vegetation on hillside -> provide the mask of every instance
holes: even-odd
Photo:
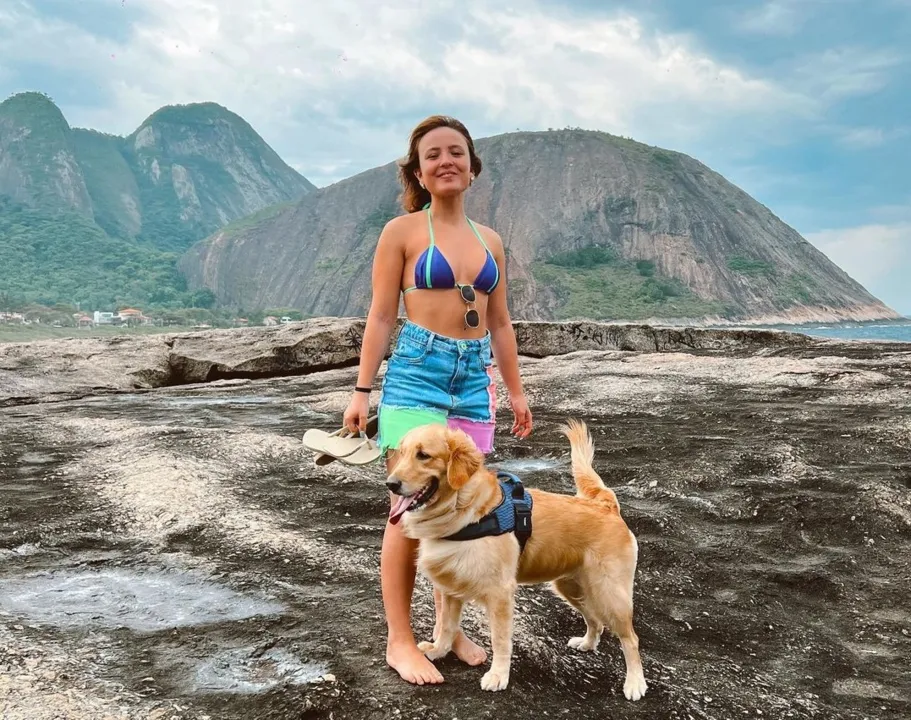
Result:
[[[555,319],[586,318],[597,320],[638,320],[653,317],[699,317],[705,315],[722,314],[727,310],[722,303],[705,301],[697,296],[677,279],[657,276],[653,262],[649,260],[629,260],[618,257],[609,247],[590,246],[556,254],[545,260],[533,264],[532,271],[538,283],[551,288],[557,300]]]
[[[210,306],[215,301],[211,292],[189,293],[183,279],[176,270],[178,254],[159,251],[134,242],[110,237],[89,219],[74,213],[46,213],[0,198],[0,256],[3,260],[3,269],[0,275],[0,291],[20,303],[37,303],[48,305],[63,302],[90,309],[106,309],[138,304],[163,308],[188,307],[204,303]]]

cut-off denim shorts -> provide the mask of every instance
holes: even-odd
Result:
[[[437,334],[410,321],[405,321],[389,359],[382,386],[378,414],[378,443],[383,452],[397,448],[403,436],[414,427],[436,423],[463,430],[470,436],[483,454],[492,451],[495,425],[496,392],[489,332],[481,339],[457,339]]]

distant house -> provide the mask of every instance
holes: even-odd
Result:
[[[249,320],[246,318],[235,318],[233,323],[237,326],[245,326],[249,324]]]
[[[279,324],[279,319],[274,316],[266,316],[263,321],[263,325],[268,326],[275,326]]]
[[[280,320],[281,324],[288,324],[292,322],[292,320],[290,316],[282,316]]]
[[[154,322],[152,318],[144,315],[141,310],[133,308],[126,308],[119,311],[118,315],[122,322],[131,325],[152,325]]]
[[[22,313],[14,312],[0,312],[0,323],[9,324],[25,324],[25,319]]]
[[[138,324],[142,317],[142,311],[134,308],[126,308],[118,311],[118,315],[123,322],[129,324]]]
[[[77,327],[82,328],[91,327],[95,325],[94,318],[87,315],[81,315],[76,318]]]
[[[95,325],[106,325],[119,324],[120,320],[113,312],[101,311],[96,310],[93,314],[93,321]]]

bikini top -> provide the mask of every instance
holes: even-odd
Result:
[[[429,237],[429,246],[420,256],[415,266],[414,275],[414,285],[404,290],[405,293],[417,289],[449,289],[457,286],[453,271],[442,252],[436,246],[429,203],[423,207],[428,217]],[[473,222],[466,217],[474,233],[485,249],[486,259],[472,286],[488,294],[492,292],[499,283],[499,269],[490,251]]]

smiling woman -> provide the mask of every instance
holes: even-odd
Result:
[[[377,244],[372,277],[372,299],[366,325],[355,392],[343,418],[349,431],[367,427],[370,391],[397,321],[398,306],[404,294],[407,320],[400,332],[388,363],[379,404],[379,445],[387,454],[387,471],[395,464],[397,446],[411,428],[432,424],[445,425],[465,432],[483,453],[493,448],[496,398],[492,359],[496,356],[514,414],[513,433],[525,439],[531,431],[532,420],[519,375],[516,341],[506,302],[505,257],[501,238],[493,230],[470,220],[464,212],[464,195],[483,168],[470,135],[462,123],[450,117],[431,116],[412,131],[407,157],[400,163],[399,176],[403,188],[402,203],[409,214],[391,219],[384,227]],[[382,587],[388,626],[387,661],[408,683],[440,683],[443,677],[417,647],[410,624],[410,607],[415,578],[416,541],[405,537],[397,523],[403,513],[421,504],[414,498],[395,503],[385,529],[381,560]],[[487,653],[461,634],[452,647],[457,656],[473,666],[485,661]],[[434,593],[439,623],[440,598]]]

